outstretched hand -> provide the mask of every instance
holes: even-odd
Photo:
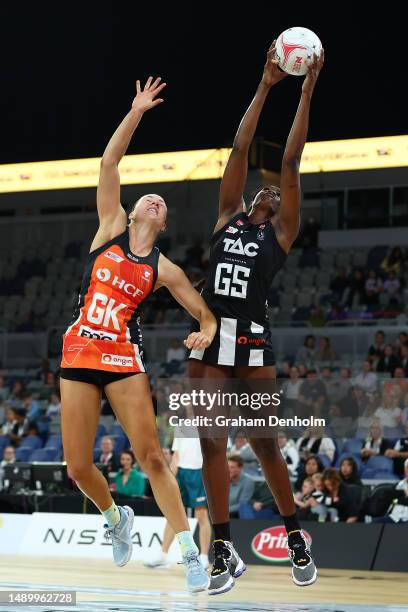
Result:
[[[324,49],[322,48],[319,56],[314,53],[313,55],[313,59],[308,61],[308,71],[304,80],[302,87],[302,92],[307,93],[312,93],[321,69],[324,63]]]
[[[139,79],[136,82],[136,95],[132,104],[132,108],[142,113],[160,104],[165,100],[155,97],[166,87],[166,83],[161,83],[161,77],[157,77],[154,81],[152,76],[150,75],[142,91]]]
[[[262,82],[267,86],[270,87],[283,79],[287,76],[287,73],[281,70],[278,65],[278,61],[275,57],[276,45],[276,38],[272,43],[267,53],[267,60],[265,64],[262,78]]]

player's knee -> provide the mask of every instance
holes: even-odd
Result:
[[[69,477],[78,483],[87,479],[91,473],[92,469],[92,464],[90,463],[77,461],[68,462],[67,468]]]
[[[163,455],[160,449],[147,450],[139,460],[140,467],[147,475],[160,472],[169,469]]]
[[[195,517],[197,520],[199,524],[203,524],[207,522],[208,520],[208,515],[207,508],[205,507],[196,507],[195,510]]]

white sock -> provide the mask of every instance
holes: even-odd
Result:
[[[113,527],[119,523],[121,518],[120,512],[119,509],[115,503],[114,501],[111,506],[106,510],[102,512],[102,516],[103,515],[108,525],[108,527]]]
[[[205,567],[209,564],[208,555],[202,554],[200,554],[200,559],[203,566]]]

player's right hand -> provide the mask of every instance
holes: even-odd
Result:
[[[150,75],[142,91],[139,79],[136,82],[136,95],[132,104],[132,109],[133,109],[143,114],[146,111],[164,102],[163,98],[155,98],[166,86],[166,83],[161,83],[161,77],[157,77],[154,81],[152,76]]]

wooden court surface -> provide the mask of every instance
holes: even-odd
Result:
[[[64,586],[79,589],[78,602],[115,601],[119,606],[115,609],[119,610],[121,601],[138,603],[157,600],[163,604],[171,604],[159,609],[173,609],[171,601],[186,602],[193,600],[186,592],[183,568],[175,565],[169,570],[150,570],[144,567],[141,562],[133,561],[123,568],[117,568],[112,562],[104,560],[44,557],[29,557],[2,555],[0,559],[0,589],[29,587]],[[374,604],[385,610],[387,606],[408,604],[408,575],[404,573],[372,572],[320,569],[317,583],[309,588],[298,588],[292,584],[289,566],[249,566],[247,571],[236,583],[236,587],[229,593],[215,598],[201,593],[194,601],[217,603],[217,609],[224,603],[226,609],[231,609],[231,603],[235,602],[233,609],[239,612],[239,602],[268,603],[272,608],[262,606],[256,609],[274,609],[277,604],[301,604],[300,609],[296,606],[292,609],[307,610],[307,604],[355,604],[369,611]],[[197,608],[195,603],[190,609],[211,609],[212,605]]]

